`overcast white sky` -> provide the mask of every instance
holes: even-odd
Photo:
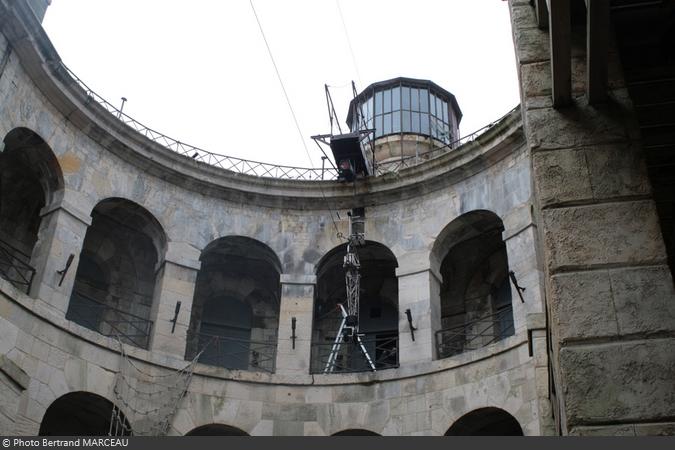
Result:
[[[216,153],[267,162],[307,167],[311,164],[293,121],[248,0],[53,0],[43,23],[62,60],[95,91],[116,105],[124,95],[128,100],[123,111],[144,124],[171,137]],[[320,167],[320,152],[309,136],[330,132],[323,85],[329,83],[342,122],[351,96],[350,81],[355,80],[359,92],[370,83],[398,76],[429,79],[454,93],[464,114],[460,127],[462,136],[500,117],[519,103],[517,78],[507,2],[496,0],[338,0],[357,65],[353,61],[336,0],[252,0],[284,82],[312,158],[311,166]]]

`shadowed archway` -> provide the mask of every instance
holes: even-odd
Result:
[[[398,263],[392,251],[382,244],[372,241],[366,241],[365,245],[356,248],[361,267],[359,314],[359,332],[365,347],[377,370],[398,367],[398,279],[395,272]],[[320,373],[324,371],[342,320],[342,315],[339,305],[346,306],[346,292],[344,262],[347,246],[343,244],[328,252],[317,265],[317,285],[315,293],[311,369],[312,373]],[[371,370],[367,360],[354,342],[345,342],[341,347],[330,372],[358,372]]]
[[[444,358],[485,346],[500,340],[514,333],[511,290],[506,246],[502,238],[503,224],[500,218],[491,211],[477,210],[461,215],[446,226],[435,241],[431,254],[431,265],[437,267],[442,277],[440,289],[441,328],[436,334],[437,358]]]
[[[0,153],[0,275],[18,288],[29,294],[35,272],[35,252],[40,253],[38,242],[46,237],[40,235],[47,231],[41,216],[44,207],[51,204],[63,189],[64,185],[62,172],[56,157],[44,140],[34,132],[26,128],[15,128],[6,135],[3,142],[4,148]]]
[[[113,420],[113,403],[103,397],[89,392],[79,391],[66,394],[55,400],[47,409],[41,423],[39,432],[39,436],[104,436],[111,435],[124,436],[131,435],[131,428],[126,418],[122,416],[119,420]]]
[[[213,240],[202,252],[200,259],[202,264],[197,276],[185,358],[190,359],[201,352],[199,359],[201,363],[232,369],[274,372],[275,365],[280,303],[280,283],[281,263],[272,249],[263,243],[251,238],[240,236],[229,236]]]
[[[381,436],[380,434],[364,429],[348,429],[333,434],[332,436]]]
[[[221,424],[208,424],[196,428],[185,434],[185,436],[249,436],[249,434],[238,428],[232,426]]]
[[[471,411],[460,418],[449,428],[445,434],[447,436],[473,436],[477,435],[488,436],[523,436],[522,428],[516,419],[511,414],[501,409],[492,407],[488,407]]]
[[[116,336],[123,342],[147,349],[152,325],[150,318],[156,285],[157,272],[164,260],[167,238],[162,227],[154,216],[142,206],[129,200],[120,198],[108,198],[98,203],[91,213],[92,223],[87,230],[79,260],[67,315],[68,319],[107,336]]]

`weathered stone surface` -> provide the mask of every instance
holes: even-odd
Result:
[[[610,425],[608,426],[584,427],[574,427],[570,430],[569,435],[574,436],[635,436],[635,432],[634,425]]]
[[[533,154],[533,175],[537,182],[542,206],[573,200],[588,199],[593,197],[590,177],[586,164],[585,152],[582,150],[566,149],[557,151],[539,152]]]
[[[533,28],[537,27],[535,12],[535,8],[529,4],[523,4],[511,8],[511,18],[512,28],[515,32],[522,29]]]
[[[625,202],[553,209],[543,211],[545,245],[549,256],[547,264],[550,270],[557,270],[563,267],[583,267],[601,264],[624,264],[629,265],[661,262],[665,260],[665,252],[654,204],[650,201],[627,201]]]
[[[19,405],[21,390],[17,385],[12,378],[8,377],[3,371],[0,371],[0,398],[3,400],[0,403],[0,435],[6,436],[15,434],[15,420]]]
[[[619,333],[613,302],[612,289],[609,274],[605,269],[600,271],[580,272],[554,275],[551,279],[550,316],[553,333],[559,341],[597,337],[615,336]]]
[[[551,71],[550,62],[546,61],[542,62],[536,62],[520,65],[520,77],[523,94],[528,98],[550,96],[552,92],[551,75]]]
[[[563,149],[555,151],[539,152],[533,154],[534,176],[539,187],[541,206],[547,206],[563,202],[582,202],[590,200],[604,200],[612,198],[644,195],[650,193],[645,167],[635,145],[627,144],[613,144],[573,149]]]
[[[514,39],[516,47],[516,58],[520,64],[525,64],[535,62],[547,61],[550,57],[549,53],[548,38],[548,33],[535,27],[531,28],[523,28],[514,33]]]
[[[638,145],[629,143],[607,145],[599,145],[586,148],[584,150],[594,198],[599,200],[617,197],[639,196],[649,194],[650,190],[644,160]]]
[[[164,365],[176,369],[184,367],[185,334],[201,251],[214,240],[226,236],[244,236],[264,243],[281,262],[282,283],[278,332],[277,374],[242,372],[198,365],[190,389],[175,418],[172,433],[185,433],[198,426],[219,421],[254,434],[329,434],[348,428],[363,428],[386,434],[442,434],[457,417],[481,406],[505,407],[531,434],[537,431],[536,396],[534,362],[526,356],[524,314],[541,309],[536,297],[516,312],[517,335],[482,351],[443,361],[433,361],[433,333],[439,326],[438,286],[428,269],[431,249],[441,230],[452,220],[468,210],[487,209],[504,219],[507,232],[519,233],[521,228],[532,227],[530,162],[516,114],[508,128],[499,125],[466,149],[433,161],[435,175],[424,169],[412,175],[376,179],[366,187],[358,186],[357,199],[367,207],[367,237],[390,248],[405,272],[400,288],[399,313],[410,307],[418,332],[413,343],[404,314],[399,319],[400,368],[375,373],[308,375],[307,366],[312,327],[314,291],[310,286],[321,257],[341,243],[332,225],[334,211],[326,212],[326,203],[341,211],[336,227],[346,234],[346,217],[341,210],[354,206],[354,186],[289,182],[240,176],[188,160],[156,146],[92,105],[69,104],[80,92],[42,91],[34,82],[48,83],[50,77],[27,72],[15,56],[0,80],[0,130],[10,130],[18,124],[39,130],[64,166],[63,205],[73,205],[78,213],[59,210],[44,231],[39,302],[52,305],[52,314],[20,297],[2,304],[2,316],[13,329],[0,328],[3,339],[0,345],[30,377],[27,404],[19,404],[17,431],[35,433],[50,401],[68,391],[90,391],[115,402],[112,386],[120,359],[113,341],[68,321],[64,318],[90,211],[102,200],[115,196],[140,204],[161,223],[168,241],[163,275],[153,300],[154,340],[150,351],[129,348],[133,361],[154,372]],[[538,288],[533,240],[514,239],[507,257],[516,263],[529,294]],[[545,33],[533,28],[518,41],[528,46],[518,57],[536,60],[547,53],[547,44],[539,41]],[[76,257],[64,284],[58,287],[57,273],[71,252]],[[519,23],[525,28],[533,16],[526,1],[520,1]],[[296,350],[289,340],[291,317],[298,318]],[[170,321],[177,301],[183,302],[174,333]],[[101,248],[106,259],[116,252],[113,247]],[[51,67],[38,61],[32,72]],[[67,119],[57,108],[70,107]]]
[[[604,422],[609,418],[622,422],[667,419],[675,415],[675,391],[672,384],[675,379],[675,354],[672,350],[675,340],[671,339],[653,339],[637,342],[624,342],[563,348],[560,352],[560,365],[563,378],[562,385],[566,398],[567,421],[570,427],[581,425],[591,425],[595,422]]]
[[[675,294],[669,271],[666,266],[609,270],[609,272],[619,333],[623,335],[629,335],[637,333],[647,335],[675,331]]]
[[[675,422],[668,422],[666,423],[640,424],[634,424],[635,432],[635,436],[675,436]]]
[[[568,108],[557,110],[548,108],[531,110],[526,114],[525,127],[528,141],[533,150],[584,147],[605,143],[625,142],[638,137],[632,121],[632,117],[622,108],[592,108],[580,106],[576,108]]]

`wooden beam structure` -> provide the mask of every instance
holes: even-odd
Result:
[[[607,72],[609,41],[610,13],[610,0],[586,0],[587,10],[587,66],[586,89],[589,104],[596,104],[604,101],[607,97]]]
[[[549,30],[551,61],[553,106],[556,108],[566,106],[571,103],[571,25],[570,0],[547,0],[548,11],[549,15]]]
[[[547,0],[534,0],[534,4],[537,24],[540,29],[544,29],[548,28],[548,13]]]

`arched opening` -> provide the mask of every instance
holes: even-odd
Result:
[[[379,434],[368,430],[362,429],[348,429],[333,434],[332,436],[382,436]]]
[[[274,372],[275,364],[280,302],[280,281],[281,265],[275,253],[267,246],[253,239],[237,236],[219,238],[207,246],[200,257],[202,264],[197,276],[185,358],[191,359],[200,352],[199,361],[205,364],[233,369]]]
[[[116,407],[113,415],[114,404],[103,397],[92,393],[79,391],[66,394],[55,400],[48,408],[42,420],[39,432],[40,436],[105,436],[109,435],[124,436],[131,435],[131,427],[126,419]]]
[[[149,319],[153,301],[157,270],[163,261],[166,249],[166,236],[159,222],[142,206],[125,199],[113,198],[101,201],[92,211],[92,225],[87,229],[79,261],[66,318],[104,335],[118,337],[122,342],[143,348],[148,347],[152,323]]]
[[[509,413],[501,409],[492,407],[488,407],[475,410],[466,414],[460,418],[449,428],[445,434],[447,436],[523,436],[523,432],[521,427],[517,420]]]
[[[4,138],[4,150],[0,152],[0,275],[25,292],[29,293],[35,270],[31,264],[32,254],[38,240],[41,222],[40,211],[45,206],[51,204],[56,192],[63,189],[63,176],[56,157],[44,140],[31,130],[24,128],[15,128]]]
[[[346,288],[343,261],[346,251],[346,244],[339,246],[328,253],[317,266],[317,287],[315,293],[315,301],[312,340],[311,373],[356,372],[372,370],[368,356],[377,370],[398,367],[398,280],[395,273],[398,263],[392,252],[382,244],[367,240],[365,245],[357,248],[361,271],[359,314],[359,330],[368,358],[356,342],[346,340],[335,353],[334,363],[329,364],[335,340],[343,318],[339,305],[346,304]]]
[[[249,434],[238,428],[231,426],[220,424],[208,424],[196,428],[185,434],[185,436],[249,436]]]
[[[437,353],[439,358],[444,358],[491,344],[513,334],[514,330],[509,272],[506,247],[501,235],[504,228],[501,219],[492,212],[480,210],[466,213],[450,223],[439,236],[432,251],[432,264],[434,258],[440,262],[440,271],[443,281],[440,289],[441,329],[436,334]]]

